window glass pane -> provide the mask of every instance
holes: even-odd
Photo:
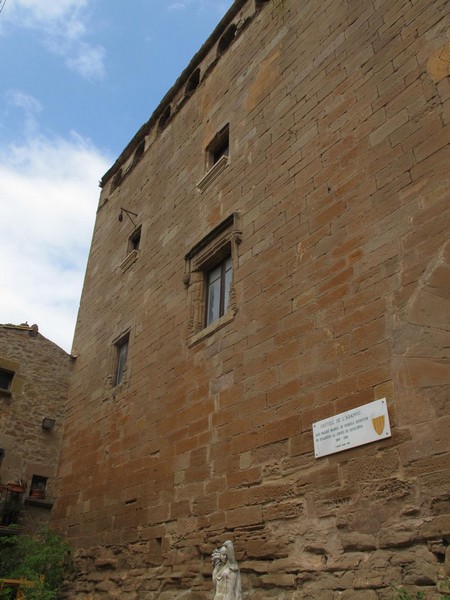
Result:
[[[220,265],[208,272],[208,285],[220,279],[221,275],[221,265]]]
[[[207,293],[207,325],[218,319],[220,315],[220,268],[219,270],[219,277],[209,282]],[[215,268],[214,272],[218,270]]]
[[[224,299],[224,314],[228,307],[229,301],[229,297],[231,285],[232,277],[232,271],[231,256],[226,261],[225,266]]]
[[[207,277],[206,320],[206,325],[208,325],[224,315],[227,309],[229,301],[229,294],[231,286],[232,272],[232,261],[230,255],[216,267],[209,272]]]
[[[124,372],[126,364],[128,347],[128,339],[117,346],[118,353],[117,360],[117,365],[115,381],[115,385],[119,385],[123,380]]]

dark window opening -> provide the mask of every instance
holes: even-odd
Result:
[[[118,188],[120,186],[122,179],[122,168],[120,168],[114,176],[112,180],[111,187],[111,192]]]
[[[198,86],[200,82],[200,70],[198,67],[192,74],[188,80],[185,90],[185,95],[189,97],[195,90]]]
[[[224,156],[229,156],[230,145],[229,144],[229,126],[227,125],[219,132],[211,142],[207,148],[207,155],[208,167],[212,167]]]
[[[206,272],[206,325],[209,325],[224,315],[228,308],[232,277],[232,262],[231,255],[229,255],[213,268]]]
[[[141,142],[136,149],[133,158],[133,164],[137,164],[139,162],[143,155],[145,150],[145,139],[141,141]]]
[[[225,32],[218,42],[217,52],[217,56],[221,56],[231,44],[235,37],[237,29],[236,25],[232,24]]]
[[[256,10],[258,10],[262,8],[265,4],[267,4],[269,0],[256,0]]]
[[[228,139],[225,139],[217,148],[216,147],[212,153],[212,158],[213,164],[217,163],[219,159],[223,156],[228,156],[229,154],[229,144]]]
[[[129,335],[128,334],[125,336],[115,344],[116,348],[116,361],[114,381],[114,385],[118,385],[122,383],[124,379],[126,367],[128,350]]]
[[[163,112],[160,118],[158,125],[158,131],[162,131],[165,127],[171,116],[171,107],[172,106],[168,105]]]
[[[17,524],[18,522],[22,504],[22,492],[15,491],[8,489],[3,500],[2,509],[0,513],[0,524],[3,526],[8,526]]]
[[[1,369],[0,370],[0,390],[7,391],[9,392],[11,389],[12,381],[14,376],[14,372],[9,371]]]
[[[39,475],[33,475],[30,487],[30,497],[37,499],[44,499],[46,494],[47,477],[37,476]]]
[[[134,250],[139,250],[141,238],[141,227],[138,227],[132,234],[129,239],[128,250],[130,253]]]

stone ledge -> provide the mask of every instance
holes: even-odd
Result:
[[[203,192],[229,164],[229,156],[224,154],[214,165],[197,184],[198,189]]]
[[[49,500],[34,498],[28,497],[30,498],[25,498],[24,503],[25,505],[34,506],[45,508],[51,510],[53,506],[53,501]]]

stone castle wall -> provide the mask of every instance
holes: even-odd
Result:
[[[21,509],[18,525],[26,531],[33,531],[48,524],[54,495],[57,466],[62,435],[64,414],[66,408],[69,380],[72,363],[70,356],[62,349],[39,333],[36,326],[28,326],[0,325],[0,367],[14,374],[9,394],[0,390],[0,446],[5,452],[0,464],[0,482],[3,486],[9,483],[22,483],[24,492],[20,495]],[[30,498],[31,486],[33,475],[46,479],[45,497],[39,500]],[[53,418],[56,422],[52,431],[45,431],[42,427],[43,417]],[[6,490],[2,490],[2,501],[6,499]]]
[[[213,35],[104,179],[74,344],[77,358],[71,387],[54,523],[77,548],[79,572],[68,588],[69,598],[211,598],[209,552],[226,538],[235,542],[246,598],[388,599],[399,584],[437,598],[437,588],[449,575],[449,449],[448,438],[450,282],[448,139],[450,106],[448,12],[445,0],[353,1],[237,1]],[[312,423],[378,399],[386,397],[393,434],[389,439],[316,459],[313,450]],[[233,279],[229,310],[218,322],[202,328],[203,270],[218,257],[225,241],[232,253]],[[208,144],[229,125],[230,157],[208,172]],[[114,386],[116,344],[128,336],[129,348],[124,382]],[[142,226],[138,250],[129,246],[135,226]]]

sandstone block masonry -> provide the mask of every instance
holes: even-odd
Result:
[[[306,0],[239,0],[234,5],[150,118],[104,177],[75,338],[77,358],[71,386],[54,523],[76,547],[80,570],[68,589],[68,598],[172,599],[183,595],[201,600],[211,596],[209,553],[224,539],[233,539],[247,598],[390,599],[393,585],[427,593],[431,599],[450,574],[448,363],[450,343],[449,134],[448,3],[444,0]],[[389,439],[316,459],[313,450],[312,423],[381,398],[386,398],[393,432]],[[223,272],[222,306],[204,308],[214,267]]]
[[[3,527],[13,523],[29,533],[43,526],[48,526],[54,496],[55,482],[68,390],[69,376],[72,366],[72,360],[64,350],[40,334],[37,326],[2,324],[0,329],[0,523]],[[54,419],[53,430],[44,430],[43,418]],[[16,492],[11,493],[9,484],[16,484]],[[14,513],[17,508],[21,509],[16,520]]]

